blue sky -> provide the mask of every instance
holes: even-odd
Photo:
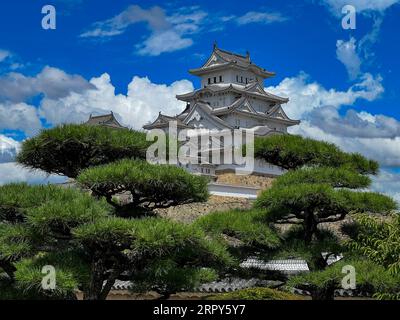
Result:
[[[13,0],[0,3],[0,152],[9,167],[11,149],[17,150],[19,141],[35,134],[42,128],[65,122],[82,122],[92,113],[101,113],[113,110],[126,125],[136,128],[153,119],[160,109],[167,114],[176,114],[183,106],[174,99],[175,94],[187,92],[199,86],[198,80],[187,73],[188,69],[201,66],[211,51],[213,42],[217,41],[219,47],[244,54],[248,49],[254,62],[277,73],[276,77],[266,80],[265,87],[270,91],[291,98],[285,109],[292,118],[301,119],[303,123],[292,132],[336,143],[346,150],[360,152],[379,161],[384,170],[375,184],[376,190],[389,192],[400,199],[400,110],[399,106],[400,42],[397,35],[400,30],[400,4],[398,0],[371,0],[241,1],[150,1],[55,0],[51,1]],[[50,3],[57,9],[56,30],[45,30],[41,27],[42,7]],[[342,29],[342,6],[351,3],[356,9],[356,30]],[[13,180],[9,169],[8,178],[2,180]]]

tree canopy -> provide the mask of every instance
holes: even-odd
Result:
[[[211,213],[200,218],[194,223],[209,234],[217,238],[220,238],[224,236],[232,237],[240,241],[242,246],[246,247],[246,252],[248,253],[249,248],[255,248],[256,250],[265,249],[275,249],[279,247],[280,243],[280,239],[276,233],[266,224],[262,220],[262,212],[259,210],[239,210],[235,210]]]
[[[106,203],[76,189],[61,188],[56,186],[28,186],[24,184],[0,186],[0,266],[9,276],[8,281],[15,281],[3,294],[10,296],[19,288],[24,292],[35,291],[41,296],[49,298],[56,297],[73,297],[73,291],[79,288],[84,292],[85,299],[104,299],[117,278],[131,279],[139,285],[145,283],[142,276],[154,271],[158,263],[168,262],[172,266],[193,272],[193,278],[187,277],[187,286],[193,285],[204,279],[209,279],[215,272],[211,270],[207,273],[202,271],[202,267],[220,268],[233,262],[224,245],[217,241],[207,238],[201,229],[160,218],[127,219],[115,217],[113,208]],[[41,283],[43,276],[40,269],[45,265],[53,265],[57,272],[57,289],[52,291],[42,290]],[[176,289],[176,283],[170,280],[170,274],[164,274],[151,283],[164,294]]]
[[[339,149],[336,145],[326,142],[303,137],[295,135],[273,135],[266,137],[256,137],[254,143],[254,156],[263,159],[268,162],[288,170],[301,168],[305,166],[344,167],[349,168],[363,174],[376,174],[379,166],[376,161],[370,160],[357,153],[346,153]]]
[[[223,275],[253,276],[253,270],[247,271],[239,267],[239,260],[250,253],[268,258],[301,257],[308,260],[311,273],[289,279],[289,285],[309,287],[315,298],[331,298],[343,275],[340,269],[343,263],[352,263],[362,273],[357,284],[381,294],[398,294],[398,220],[379,222],[362,213],[385,213],[396,209],[397,205],[391,198],[381,194],[361,190],[369,187],[371,182],[369,175],[378,173],[378,164],[358,154],[346,153],[332,144],[297,136],[279,135],[255,139],[255,156],[289,170],[276,179],[271,188],[263,191],[259,196],[252,210],[235,210],[211,213],[190,224],[183,224],[158,216],[155,209],[187,203],[208,200],[207,179],[193,175],[175,166],[149,164],[144,159],[149,144],[144,133],[125,129],[118,130],[99,126],[75,125],[63,125],[42,131],[38,136],[24,142],[17,160],[26,166],[74,178],[78,182],[74,188],[55,186],[30,186],[26,184],[11,184],[0,187],[0,298],[75,299],[75,290],[82,290],[84,299],[105,299],[116,280],[130,280],[135,291],[155,290],[165,297],[178,290],[190,290],[204,281],[212,281]],[[320,223],[337,222],[350,213],[356,213],[356,236],[346,245],[324,231],[317,228]],[[58,283],[53,291],[43,288],[43,266],[54,266]],[[346,261],[328,267],[327,259],[333,253],[346,255]],[[281,233],[276,226],[281,223],[300,225]],[[257,274],[264,279],[270,274]],[[321,252],[329,253],[321,258]]]
[[[81,289],[85,299],[105,299],[117,279],[133,281],[138,288],[159,290],[164,296],[182,287],[189,288],[204,280],[214,278],[221,267],[233,263],[233,259],[222,242],[209,238],[199,227],[183,224],[158,217],[147,217],[143,213],[152,213],[155,208],[163,207],[196,201],[204,201],[208,198],[207,179],[192,175],[180,168],[174,166],[149,164],[144,160],[148,144],[144,133],[127,130],[119,130],[98,126],[76,125],[64,125],[42,131],[39,135],[24,142],[18,161],[27,166],[44,170],[49,173],[63,174],[77,179],[78,185],[72,188],[56,186],[29,186],[25,184],[11,184],[0,187],[0,267],[7,275],[7,279],[0,279],[0,286],[9,288],[2,293],[6,298],[20,294],[25,297],[35,295],[44,298],[74,298],[74,290]],[[54,266],[57,276],[57,289],[48,291],[41,287],[43,264]],[[184,270],[188,276],[177,278],[174,270]],[[165,272],[160,272],[160,266],[165,266]]]
[[[109,164],[95,167],[83,170],[77,178],[77,181],[84,187],[89,189],[96,195],[105,197],[107,201],[118,209],[123,210],[144,208],[151,209],[160,208],[190,202],[199,202],[204,201],[208,198],[207,179],[200,176],[194,176],[183,169],[175,166],[150,164],[145,161],[139,160],[131,160],[125,159]],[[113,197],[124,192],[129,192],[130,198],[126,203],[117,200]]]
[[[397,204],[389,197],[378,193],[354,191],[347,188],[356,188],[369,186],[370,179],[347,169],[317,168],[304,168],[286,174],[278,178],[271,188],[264,191],[258,198],[255,205],[258,208],[264,208],[267,220],[281,223],[302,224],[304,229],[304,240],[310,243],[319,223],[342,221],[349,212],[373,212],[382,213],[397,209]]]
[[[23,142],[17,157],[17,161],[23,165],[31,168],[40,169],[48,173],[65,175],[74,179],[82,169],[115,161],[124,158],[146,159],[146,151],[152,142],[146,141],[146,133],[127,129],[114,129],[100,126],[68,124],[64,124],[50,129],[45,129],[38,135]]]

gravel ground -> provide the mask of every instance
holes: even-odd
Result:
[[[249,209],[252,207],[254,200],[250,200],[241,198],[214,196],[210,196],[207,202],[201,203],[193,203],[181,205],[164,209],[157,209],[156,212],[162,216],[167,218],[186,223],[190,223],[202,216],[212,212],[221,211],[226,211],[234,209]],[[257,176],[236,175],[233,173],[227,173],[218,175],[216,183],[245,186],[258,187],[262,189],[269,188],[274,180],[274,178]]]
[[[250,209],[255,201],[241,198],[224,197],[216,196],[210,196],[207,202],[201,203],[193,203],[181,205],[164,209],[157,209],[156,211],[160,216],[184,223],[191,223],[201,216],[214,212],[221,211],[226,211],[234,209]],[[331,223],[324,223],[319,225],[319,229],[326,229],[330,231],[340,239],[345,240],[349,238],[341,232],[341,228],[343,225],[350,222],[352,218],[346,217],[346,219],[342,221]],[[285,233],[285,232],[294,225],[288,224],[277,224],[275,225],[281,234]]]
[[[170,218],[170,219],[186,223],[190,223],[202,216],[212,212],[221,211],[225,211],[238,208],[243,209],[250,209],[252,205],[253,201],[248,199],[227,197],[214,196],[210,196],[207,202],[201,203],[193,203],[181,205],[176,206],[165,209],[157,209],[156,211],[163,217]]]

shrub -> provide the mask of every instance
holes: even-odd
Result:
[[[356,276],[356,289],[361,292],[366,292],[374,294],[381,292],[390,293],[395,293],[400,291],[400,277],[392,275],[384,268],[368,260],[357,258],[357,260],[340,261],[329,267],[323,270],[300,275],[289,279],[287,285],[311,291],[313,299],[325,299],[329,297],[333,298],[334,290],[341,288],[341,282],[345,274],[342,273],[342,267],[349,265],[355,268]]]
[[[348,247],[355,252],[363,255],[380,265],[388,269],[389,272],[393,274],[400,274],[400,214],[394,214],[385,221],[376,217],[369,216],[365,214],[359,214],[355,216],[356,227],[356,231],[353,239],[347,243]]]

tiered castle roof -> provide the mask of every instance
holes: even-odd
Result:
[[[230,67],[236,68],[240,70],[249,70],[262,77],[265,79],[271,77],[275,75],[275,73],[266,70],[252,63],[249,52],[246,56],[223,50],[219,48],[214,44],[213,52],[210,57],[202,67],[194,69],[188,70],[191,74],[199,76],[207,73]]]
[[[245,129],[253,129],[261,135],[264,135],[280,126],[285,128],[291,126],[299,124],[300,121],[290,119],[286,114],[281,106],[282,104],[287,103],[289,99],[275,95],[265,91],[261,80],[275,75],[251,62],[249,53],[245,56],[223,50],[214,45],[213,51],[210,57],[202,67],[190,70],[191,74],[204,77],[215,73],[216,70],[239,70],[237,74],[242,74],[240,71],[260,77],[243,83],[222,82],[216,83],[215,76],[210,76],[214,79],[214,83],[210,83],[210,78],[207,85],[205,83],[203,88],[185,94],[177,95],[177,99],[183,101],[187,102],[187,106],[180,114],[173,116],[167,116],[160,113],[155,121],[144,126],[143,129],[163,128],[167,128],[170,121],[176,120],[179,128],[200,128],[205,122],[210,127],[214,129],[233,129],[238,127],[226,121],[228,115],[233,114],[241,119],[253,119],[257,124],[251,128]],[[213,105],[207,100],[207,96],[220,96],[227,94],[234,98],[226,105]],[[256,108],[252,105],[255,103],[264,105],[264,109]],[[279,124],[269,126],[264,124]]]

